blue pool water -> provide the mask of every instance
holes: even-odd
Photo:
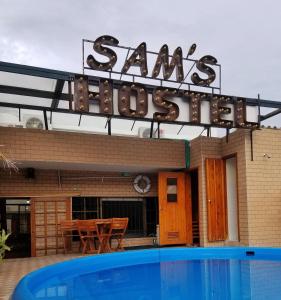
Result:
[[[70,299],[83,300],[93,299],[98,300],[138,300],[209,299],[267,299],[281,299],[281,249],[257,248],[250,249],[244,248],[199,248],[193,249],[185,248],[135,251],[113,254],[108,254],[77,259],[44,268],[29,274],[19,283],[13,295],[12,300],[26,299],[31,300],[35,299],[62,300]]]

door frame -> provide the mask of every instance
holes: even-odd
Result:
[[[32,220],[31,207],[31,201],[30,197],[26,196],[20,197],[22,196],[1,196],[0,201],[3,200],[5,200],[5,206],[7,205],[6,200],[12,200],[10,199],[21,200],[28,200],[30,201],[28,205],[29,205],[29,213],[30,229],[29,233],[30,237],[30,256],[26,256],[28,257],[32,257],[32,225],[31,225],[32,223],[31,218]],[[7,218],[5,215],[6,219],[6,227],[7,225]],[[19,205],[21,205],[20,203]]]
[[[168,172],[159,172],[158,175],[158,186],[159,188],[160,184],[159,178],[160,174],[165,174],[165,178],[169,178],[169,175],[172,179],[173,178],[173,174],[178,176],[182,176],[183,181],[182,184],[182,195],[183,201],[182,205],[184,206],[184,210],[183,215],[184,213],[185,226],[184,239],[185,241],[181,243],[175,241],[175,243],[160,243],[160,245],[181,245],[192,244],[192,212],[191,209],[192,209],[191,204],[192,206],[191,199],[191,191],[190,187],[188,190],[187,189],[188,184],[190,186],[190,176],[187,172],[183,171],[170,171]],[[160,197],[164,197],[162,196],[165,195],[166,191],[161,191],[161,195],[159,190],[158,188],[158,192],[159,214],[159,241],[161,238],[161,234],[162,230],[161,225],[161,219],[162,209],[161,201]],[[189,201],[189,208],[187,205],[187,201]],[[188,214],[191,218],[188,219]],[[167,185],[168,184],[163,185],[166,187]],[[191,225],[189,225],[189,221],[190,223]]]
[[[198,214],[198,220],[199,238],[199,247],[201,243],[200,244],[201,221],[200,203],[200,186],[201,182],[200,175],[200,166],[198,166],[196,167],[191,168],[185,173],[190,174],[192,172],[196,171],[197,173],[197,180],[198,178],[197,186],[198,196],[197,200]],[[192,212],[192,189],[190,185],[191,191],[191,217],[193,217]],[[193,231],[192,233],[192,245],[193,243]]]
[[[240,204],[239,199],[239,190],[238,173],[238,156],[236,151],[235,153],[229,154],[225,156],[222,157],[223,161],[224,159],[225,177],[225,184],[226,200],[227,203],[227,195],[226,170],[226,160],[231,158],[235,158],[236,160],[236,186],[237,204],[237,217],[238,235],[238,242],[240,242],[240,212],[239,208]],[[228,221],[228,213],[227,215],[227,223]],[[228,239],[228,236],[227,237]]]

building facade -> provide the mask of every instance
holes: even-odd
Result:
[[[157,139],[113,136],[35,129],[0,127],[1,151],[16,163],[18,171],[0,168],[1,226],[17,233],[14,241],[19,241],[20,232],[23,240],[26,250],[25,255],[37,256],[63,252],[63,247],[59,227],[60,221],[64,219],[85,219],[129,216],[130,221],[125,243],[126,247],[159,245],[218,246],[236,245],[281,247],[281,131],[277,129],[262,129],[251,132],[247,130],[237,130],[229,135],[228,139],[199,136],[190,142],[190,157],[187,157],[186,141],[179,140]],[[152,184],[146,193],[138,193],[134,187],[135,178],[140,174],[148,177]],[[191,162],[187,169],[187,158]],[[78,244],[73,241],[73,248]]]

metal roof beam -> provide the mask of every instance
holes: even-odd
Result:
[[[42,77],[46,78],[55,79],[69,80],[74,77],[74,73],[67,72],[37,67],[18,64],[4,62],[0,61],[0,71],[14,73],[32,76],[38,77]]]
[[[54,79],[68,81],[72,81],[74,77],[75,73],[61,71],[49,69],[23,65],[4,62],[0,62],[0,71],[4,72],[8,72],[39,77]],[[246,104],[252,106],[257,106],[270,108],[274,108],[281,109],[281,102],[269,100],[265,100],[253,98],[246,98]],[[87,75],[89,80],[89,84],[98,85],[100,77],[95,76]],[[151,92],[156,87],[158,87],[158,85],[145,84],[148,91]],[[123,81],[114,79],[114,87],[117,88],[123,83]],[[55,93],[50,93],[53,95],[51,97],[47,97],[52,99]],[[239,98],[245,98],[244,96]],[[66,98],[62,100],[67,100]]]
[[[29,105],[27,104],[12,103],[0,102],[0,107],[7,107],[21,109],[35,110],[42,111],[49,111],[55,113],[59,113],[72,114],[81,115],[81,112],[77,111],[71,111],[68,109],[61,108],[57,108],[52,110],[50,107],[44,106]],[[211,127],[224,128],[223,126],[207,124],[203,123],[199,125],[191,122],[175,121],[165,121],[165,124],[182,125],[195,126],[208,127],[213,126]],[[112,115],[111,118],[114,119],[130,120],[146,122],[154,123],[154,120],[149,118],[135,117],[126,117],[119,115]],[[93,112],[83,112],[82,115],[83,115],[108,118],[108,114],[104,114]]]
[[[56,83],[55,89],[53,97],[53,100],[51,106],[52,109],[58,108],[59,101],[61,98],[62,92],[64,85],[65,81],[60,79],[58,79]]]
[[[260,103],[260,107],[275,108],[281,108],[281,102],[278,101],[257,99],[253,98],[245,98],[246,100],[246,104],[252,106],[259,106],[259,102]],[[241,97],[239,98],[243,98],[245,97]]]
[[[281,108],[280,108],[276,110],[275,110],[272,112],[265,115],[262,115],[261,117],[261,121],[262,121],[277,115],[281,113]]]
[[[0,85],[0,93],[16,95],[34,97],[41,98],[52,99],[54,96],[54,92],[48,91],[39,90],[12,86]],[[62,93],[60,97],[60,99],[65,101],[69,101],[69,95],[65,93],[64,94]]]

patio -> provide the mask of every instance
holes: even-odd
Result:
[[[0,300],[8,300],[13,290],[20,279],[27,274],[39,268],[52,264],[74,258],[80,257],[80,254],[59,254],[57,255],[52,255],[41,257],[33,257],[13,259],[8,259],[3,262],[5,263],[0,264]]]

